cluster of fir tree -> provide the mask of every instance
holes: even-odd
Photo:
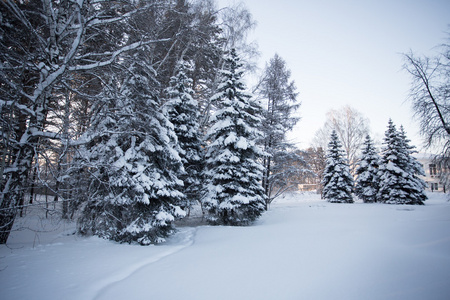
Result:
[[[185,216],[185,211],[196,201],[201,201],[210,222],[214,224],[247,225],[259,217],[264,209],[264,193],[260,183],[263,169],[260,162],[263,152],[255,142],[260,138],[259,130],[261,108],[245,91],[245,87],[241,80],[243,74],[237,53],[233,50],[226,58],[221,83],[213,99],[222,105],[214,116],[211,128],[206,138],[209,144],[205,147],[199,127],[198,103],[192,97],[191,81],[186,74],[185,62],[180,62],[167,90],[168,100],[162,108],[158,108],[156,97],[148,87],[149,70],[137,63],[131,66],[130,78],[125,82],[119,95],[107,97],[94,116],[92,129],[88,130],[85,139],[91,141],[80,148],[78,159],[84,161],[83,166],[89,166],[89,175],[92,180],[79,224],[79,231],[83,234],[93,234],[120,242],[137,242],[143,245],[161,242],[174,231],[174,221]],[[121,108],[111,111],[111,106]]]
[[[349,203],[353,202],[352,194],[353,190],[357,196],[365,202],[379,202],[391,204],[409,204],[422,205],[427,198],[424,192],[426,185],[424,181],[417,176],[424,176],[423,168],[411,154],[415,154],[414,147],[410,146],[403,127],[398,130],[390,119],[385,136],[381,156],[377,152],[371,139],[367,136],[363,146],[362,153],[356,172],[357,177],[355,185],[349,171],[348,163],[343,156],[343,151],[336,134],[332,134],[327,156],[327,164],[323,181],[324,187],[324,198],[331,202],[338,202]]]
[[[151,0],[97,1],[1,1],[1,23],[0,55],[2,63],[7,63],[0,76],[0,90],[2,95],[0,117],[8,142],[4,144],[2,173],[0,211],[0,243],[6,243],[18,211],[22,209],[29,191],[33,193],[45,186],[53,192],[62,203],[62,218],[70,218],[81,211],[79,227],[81,233],[91,233],[119,241],[137,241],[143,244],[158,242],[171,231],[173,221],[184,214],[181,209],[199,197],[199,180],[193,177],[198,175],[198,145],[186,150],[187,137],[196,130],[189,129],[193,124],[182,124],[184,117],[202,114],[202,133],[206,130],[209,113],[218,107],[210,103],[210,96],[215,93],[219,71],[223,64],[223,52],[233,44],[240,45],[244,51],[251,51],[245,40],[245,34],[252,26],[252,19],[246,9],[238,7],[218,11],[213,0],[177,0],[155,1]],[[177,84],[170,78],[176,74],[176,65],[181,59],[193,65],[187,74],[193,81],[187,85]],[[176,94],[184,86],[196,89],[195,98],[198,102],[195,112],[180,113],[180,106],[194,104],[187,98],[188,90],[179,102]],[[163,93],[170,84],[172,90]]]

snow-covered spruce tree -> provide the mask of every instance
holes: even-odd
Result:
[[[329,202],[338,203],[353,203],[352,193],[354,184],[353,178],[350,173],[349,165],[345,157],[345,153],[340,142],[336,132],[333,129],[328,147],[327,160],[322,181],[323,189],[323,198]]]
[[[379,179],[378,175],[380,160],[381,159],[377,152],[369,135],[367,135],[365,139],[364,144],[357,168],[356,169],[356,173],[357,177],[355,187],[355,194],[360,198],[366,203],[374,202],[378,201],[376,197],[378,192],[379,186]]]
[[[413,150],[409,145],[403,130],[399,133],[391,120],[389,120],[388,127],[385,133],[384,144],[382,151],[382,157],[378,175],[380,179],[379,184],[379,191],[377,195],[378,201],[390,204],[417,204],[421,205],[426,198],[424,191],[425,186],[424,182],[417,177],[417,175],[423,174],[423,170],[411,155]]]
[[[186,172],[180,176],[184,183],[183,191],[186,196],[185,203],[179,203],[184,208],[189,209],[193,203],[200,200],[203,174],[203,144],[202,137],[199,130],[199,110],[197,101],[192,97],[193,91],[191,88],[192,80],[187,77],[185,70],[188,67],[185,62],[180,61],[177,66],[176,76],[172,77],[170,82],[170,86],[166,91],[170,99],[166,104],[166,109],[169,119],[174,126],[174,129],[178,139],[178,144],[181,149],[180,155],[184,168]]]
[[[206,137],[210,142],[207,147],[206,160],[206,169],[205,173],[207,181],[206,194],[203,200],[203,206],[206,211],[209,222],[213,224],[234,225],[247,225],[259,217],[264,210],[265,195],[261,183],[263,168],[259,161],[263,154],[262,150],[256,145],[256,141],[261,135],[257,128],[261,121],[260,117],[261,109],[257,103],[251,100],[251,96],[244,91],[245,87],[241,80],[242,76],[241,64],[234,48],[226,59],[226,70],[222,71],[223,78],[213,101],[220,101],[222,108],[216,112],[212,119],[212,125]]]
[[[417,159],[412,155],[418,152],[415,149],[416,147],[409,144],[410,140],[407,138],[406,133],[403,126],[400,126],[399,136],[402,143],[404,147],[401,149],[404,149],[408,164],[407,165],[407,170],[412,174],[418,179],[419,185],[422,185],[425,190],[426,186],[426,183],[422,180],[417,177],[417,175],[421,176],[425,176],[425,172],[423,168],[423,165],[417,161]]]
[[[120,242],[137,242],[143,245],[161,242],[173,231],[172,221],[185,214],[177,204],[184,202],[184,196],[180,191],[184,183],[176,176],[184,171],[176,146],[177,139],[170,121],[160,110],[158,100],[151,89],[153,70],[145,64],[137,56],[133,58],[134,64],[128,68],[130,76],[124,80],[120,90],[113,94],[105,95],[105,100],[94,107],[92,124],[86,135],[87,144],[80,150],[80,154],[77,158],[78,164],[88,171],[90,183],[82,214],[79,220],[79,233],[84,234],[92,234]]]
[[[400,126],[399,136],[401,145],[402,145],[401,149],[404,153],[405,161],[405,165],[404,169],[410,176],[411,186],[413,191],[410,195],[411,198],[414,198],[414,204],[422,204],[428,198],[425,194],[425,189],[428,185],[418,176],[425,176],[425,172],[422,164],[417,161],[417,159],[412,155],[416,153],[415,146],[409,145],[410,141],[407,137],[403,126]]]

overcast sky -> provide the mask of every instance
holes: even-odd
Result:
[[[246,0],[242,1],[220,0],[219,6],[243,2],[252,14],[258,24],[250,39],[258,41],[260,54],[259,65],[262,69],[268,60],[277,53],[285,60],[299,91],[299,100],[303,103],[299,111],[301,119],[291,136],[299,148],[305,148],[309,146],[315,133],[325,123],[327,111],[349,105],[357,110],[370,120],[370,126],[373,137],[382,140],[390,117],[397,126],[403,125],[413,144],[419,147],[422,142],[418,133],[418,122],[414,121],[410,103],[406,101],[410,86],[410,78],[402,68],[403,61],[401,54],[413,50],[416,54],[434,54],[437,50],[434,46],[446,42],[447,33],[450,29],[450,0],[278,0],[274,1]]]

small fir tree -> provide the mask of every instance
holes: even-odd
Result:
[[[188,67],[185,62],[180,61],[177,66],[177,74],[171,78],[170,86],[166,91],[169,96],[169,100],[166,106],[167,113],[171,122],[174,126],[175,133],[178,139],[178,144],[180,148],[180,156],[184,167],[185,173],[180,176],[184,183],[185,203],[181,203],[182,207],[189,209],[195,201],[200,201],[202,178],[203,160],[202,139],[199,128],[199,111],[197,101],[192,97],[193,91],[190,87],[193,81],[188,78],[185,72]]]
[[[345,153],[335,131],[333,129],[328,147],[327,159],[322,182],[323,186],[323,198],[330,202],[337,203],[353,203],[352,195],[354,182],[349,169],[349,165],[345,157]]]
[[[243,72],[234,48],[226,60],[227,69],[222,72],[223,77],[217,93],[213,100],[221,102],[222,108],[212,117],[213,124],[206,137],[211,143],[207,146],[206,161],[206,176],[208,181],[206,196],[203,200],[203,206],[206,211],[209,222],[213,224],[236,225],[247,225],[259,217],[264,210],[264,191],[260,184],[263,173],[263,168],[259,161],[264,153],[256,143],[261,134],[257,128],[261,121],[260,117],[261,109],[251,98],[249,94],[245,93],[245,87],[241,80]]]
[[[424,193],[425,183],[416,176],[423,174],[423,169],[411,155],[413,152],[402,128],[399,133],[391,120],[389,120],[388,127],[385,133],[384,144],[382,151],[382,157],[379,171],[380,185],[379,191],[377,196],[380,201],[390,204],[417,204],[421,205],[426,198]]]
[[[366,203],[375,202],[377,201],[377,195],[379,187],[379,179],[378,175],[380,160],[381,159],[377,152],[369,135],[367,135],[364,144],[362,151],[361,157],[358,165],[356,169],[356,174],[357,176],[355,188],[355,194],[360,198]]]

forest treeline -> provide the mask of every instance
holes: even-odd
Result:
[[[214,1],[155,0],[99,1],[40,0],[36,1],[2,1],[0,5],[1,20],[0,45],[1,68],[0,81],[1,163],[0,242],[5,243],[16,218],[38,193],[52,194],[62,205],[62,218],[71,218],[79,214],[79,232],[98,235],[123,242],[137,241],[142,244],[159,242],[173,230],[172,221],[185,215],[191,204],[209,195],[207,208],[211,222],[245,224],[254,220],[276,195],[293,185],[288,176],[306,172],[304,161],[287,141],[286,134],[298,120],[293,114],[299,105],[296,89],[283,59],[277,55],[268,63],[257,90],[251,95],[247,95],[241,78],[254,67],[255,45],[247,42],[246,35],[254,25],[251,15],[242,5],[218,10]],[[215,179],[213,172],[237,172],[231,168],[225,171],[213,160],[244,168],[242,182],[223,182],[224,178]],[[253,208],[244,213],[239,208],[250,203]],[[232,130],[224,131],[227,126],[233,126]],[[289,168],[295,161],[297,168]]]

